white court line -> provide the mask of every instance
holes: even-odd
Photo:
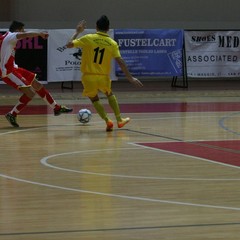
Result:
[[[181,178],[165,177],[161,177],[139,176],[133,175],[111,174],[107,174],[95,172],[82,171],[59,167],[52,164],[48,163],[49,158],[55,158],[61,156],[87,153],[107,151],[116,151],[116,147],[115,149],[103,149],[85,150],[70,152],[51,155],[48,156],[41,159],[40,161],[44,166],[58,170],[71,172],[76,173],[92,175],[104,176],[111,177],[125,178],[134,179],[139,179],[160,180],[175,180],[180,181],[178,180],[189,181],[240,181],[240,178],[230,179],[223,178],[221,179],[217,179],[195,178]],[[217,162],[216,162],[198,157],[190,156],[192,155],[187,155],[169,151],[149,147],[140,145],[135,143],[128,143],[136,146],[138,147],[132,148],[117,148],[120,150],[134,150],[149,149],[157,151],[166,152],[171,154],[180,155],[187,157],[205,161],[217,164]],[[223,164],[229,167],[233,167],[231,165]],[[140,149],[138,148],[141,147]]]
[[[7,175],[0,174],[0,176],[9,179],[14,180],[20,182],[28,183],[41,186],[58,189],[62,190],[71,191],[89,194],[99,195],[103,196],[120,198],[125,199],[136,200],[152,202],[170,204],[178,205],[191,206],[198,207],[211,208],[220,209],[231,210],[240,211],[240,208],[212,205],[202,204],[198,204],[183,202],[165,200],[148,198],[142,197],[138,197],[122,195],[114,194],[99,192],[84,190],[80,189],[70,188],[54,185],[41,183],[27,180],[9,176]]]
[[[1,174],[0,172],[0,177],[21,182],[37,185],[46,187],[58,189],[62,190],[79,192],[83,193],[99,195],[111,197],[115,197],[119,198],[135,200],[146,201],[153,202],[170,204],[181,205],[198,207],[213,208],[218,209],[233,210],[240,211],[240,208],[223,206],[210,205],[206,204],[197,204],[184,202],[172,201],[157,199],[148,198],[142,197],[138,197],[122,195],[106,193],[91,191],[81,189],[69,188],[56,185],[47,184],[23,179],[9,176],[10,175]],[[0,136],[3,135],[20,132],[26,131],[30,131],[38,129],[53,127],[58,126],[68,126],[66,125],[60,125],[48,126],[50,125],[38,128],[36,128],[26,129],[22,130],[6,132],[5,133],[1,133]],[[75,125],[79,125],[77,124],[72,124],[69,126]],[[137,120],[143,120],[141,119],[134,119]],[[59,154],[57,154],[53,156],[57,156]],[[162,118],[157,118],[160,119],[164,119]],[[133,149],[137,149],[135,148],[130,148]],[[194,116],[194,118],[196,117],[198,116]],[[181,118],[183,117],[179,117],[177,118]],[[173,154],[172,151],[171,154]],[[153,149],[156,150],[158,149]]]

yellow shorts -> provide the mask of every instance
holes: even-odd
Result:
[[[111,80],[109,76],[105,75],[84,74],[83,74],[82,78],[83,90],[83,96],[86,96],[91,98],[95,97],[98,93],[99,91],[105,94],[107,94],[111,93]]]

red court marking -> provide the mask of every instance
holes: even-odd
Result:
[[[127,104],[125,103],[120,105],[121,112],[126,113],[146,113],[150,112],[154,113],[159,112],[207,112],[230,111],[240,111],[240,102],[211,102],[197,103],[199,102],[186,103],[135,103]],[[28,105],[20,114],[52,114],[53,111],[46,105]],[[73,113],[77,113],[81,108],[89,108],[94,114],[95,111],[91,104],[81,104],[80,100],[78,105],[68,105],[73,108]],[[13,106],[0,106],[0,116],[11,110]],[[112,112],[109,106],[105,104],[106,109],[108,112]]]
[[[240,140],[230,140],[228,141],[210,141],[188,142],[167,142],[161,143],[163,142],[147,143],[137,143],[137,144],[153,148],[160,149],[173,152],[206,159],[213,161],[236,166],[240,167]]]

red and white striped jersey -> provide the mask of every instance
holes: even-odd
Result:
[[[15,63],[15,52],[17,41],[18,41],[17,36],[17,32],[6,32],[5,34],[1,35],[0,36],[0,77],[5,77],[10,73],[12,72],[13,68],[16,68],[17,66]]]

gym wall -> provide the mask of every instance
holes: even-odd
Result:
[[[193,29],[240,29],[240,17],[239,12],[240,4],[240,0],[148,0],[106,0],[102,1],[96,0],[89,0],[85,1],[77,0],[69,0],[65,1],[53,0],[0,0],[0,23],[2,28],[7,27],[12,20],[18,20],[24,22],[27,28],[41,28],[45,29],[68,28],[74,28],[77,22],[81,19],[86,19],[88,23],[88,28],[95,28],[95,24],[96,20],[101,14],[107,14],[111,21],[111,28],[142,28],[146,29],[153,28],[170,28]]]

